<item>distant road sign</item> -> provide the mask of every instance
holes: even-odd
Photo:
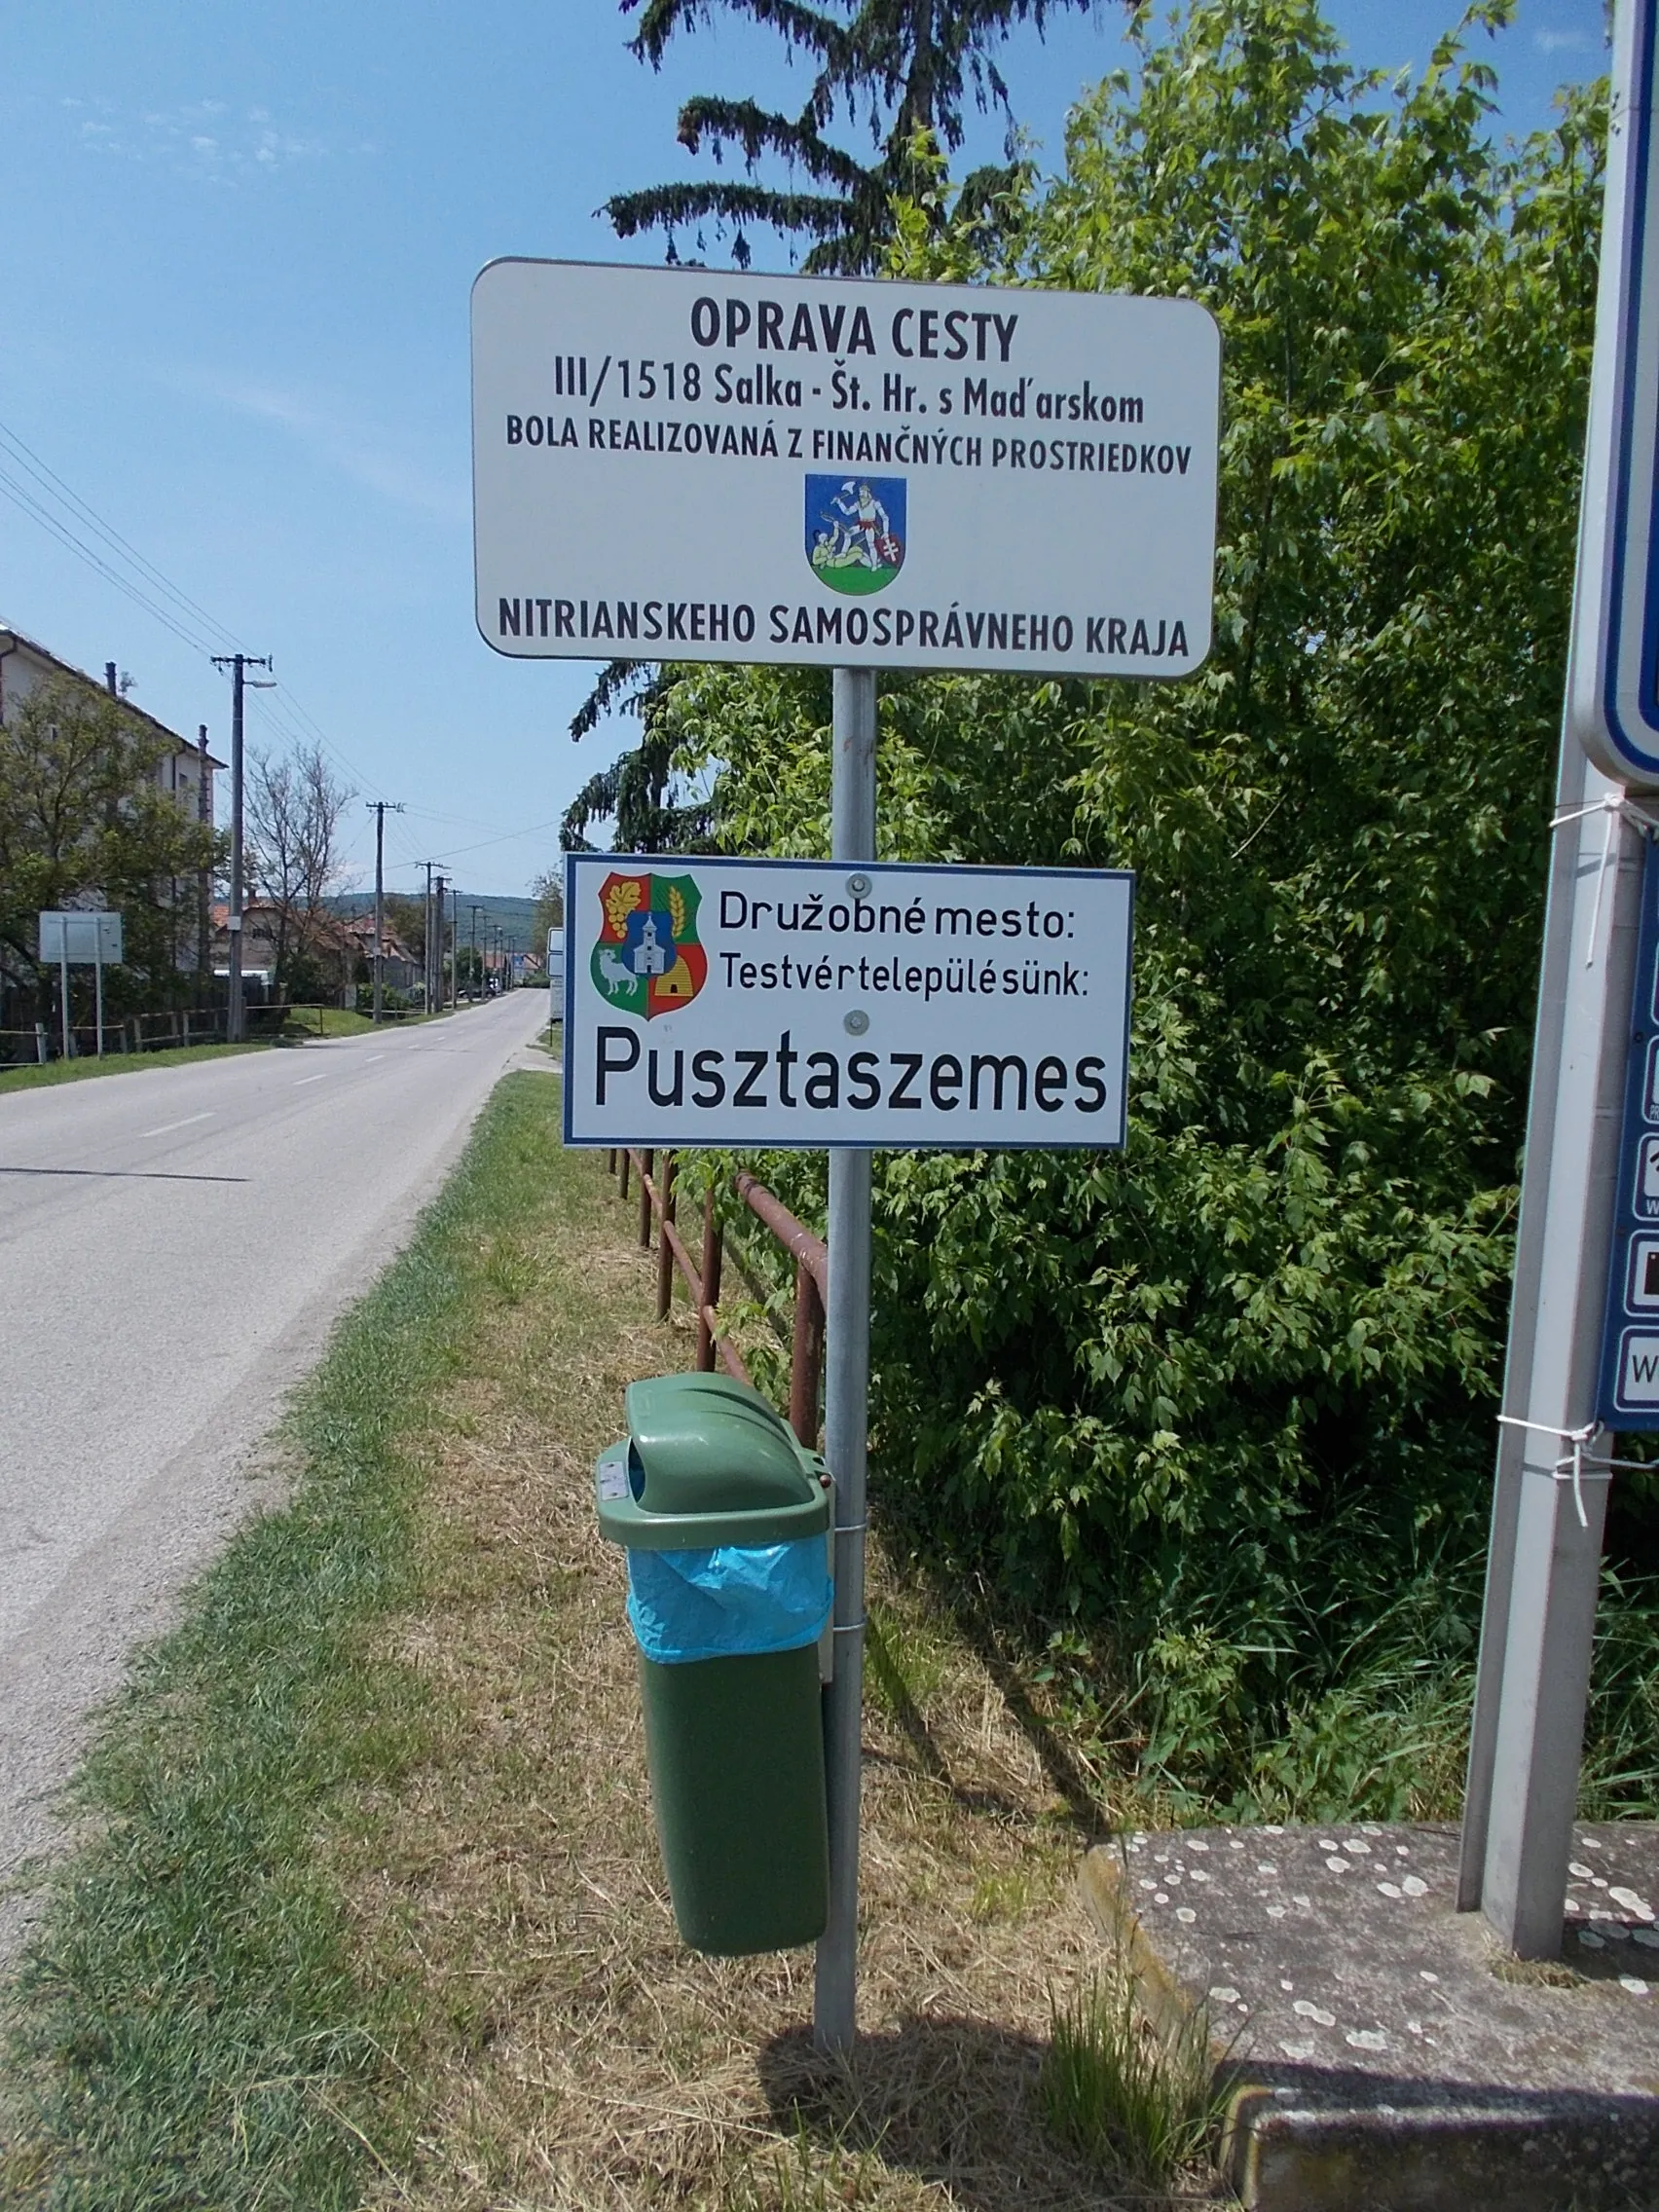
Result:
[[[1578,737],[1604,773],[1627,786],[1659,787],[1659,163],[1654,156],[1655,7],[1644,4],[1622,9],[1610,109],[1602,258],[1568,690],[1569,718]]]
[[[472,300],[476,615],[484,639],[502,654],[1173,677],[1191,674],[1209,652],[1216,500],[1220,343],[1213,316],[1193,300],[502,260],[481,272]]]
[[[41,910],[38,917],[39,958],[43,964],[119,965],[123,959],[123,919],[120,912],[97,910]]]
[[[565,1115],[567,1142],[804,1147],[1113,1148],[1124,1140],[1133,877],[1118,872],[572,854],[566,857]]]

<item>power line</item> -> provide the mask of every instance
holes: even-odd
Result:
[[[339,769],[377,796],[384,796],[377,786],[345,755],[308,715],[304,719],[311,724],[310,732],[303,726],[291,689],[285,682],[277,681],[276,701],[268,701],[260,711],[276,735],[298,751],[312,745],[319,746]]]
[[[221,635],[237,646],[242,643],[178,587],[111,526],[37,455],[16,431],[0,421],[0,445],[10,449],[12,458],[52,497],[57,497],[79,519],[168,597],[185,615],[197,618],[209,632]]]
[[[216,658],[214,641],[227,641],[241,650],[238,635],[203,608],[114,529],[4,423],[0,421],[0,451],[32,479],[39,491],[67,510],[67,517],[54,512],[4,467],[0,467],[0,493],[187,646],[210,661]],[[276,734],[297,749],[309,742],[319,744],[343,770],[372,792],[379,788],[343,753],[284,682],[280,688],[288,712],[262,710]],[[135,573],[126,576],[77,532],[90,530]],[[164,593],[172,606],[158,605],[152,593]]]
[[[189,648],[208,661],[229,661],[234,655],[215,653],[215,642],[228,641],[248,658],[237,634],[195,601],[107,522],[5,423],[0,421],[0,453],[24,471],[39,492],[67,511],[58,514],[0,464],[0,494]],[[260,717],[277,738],[296,750],[314,743],[364,792],[390,807],[380,786],[344,753],[284,680],[258,707]],[[554,821],[499,833],[441,856],[448,860],[558,827]],[[493,830],[492,826],[464,818],[433,813],[423,819]],[[127,575],[79,533],[90,532],[132,573]],[[422,866],[424,859],[409,852],[400,865]]]
[[[484,823],[478,820],[411,807],[409,811],[414,819],[437,822],[477,829],[506,836],[520,834],[520,831],[498,832],[498,825]]]
[[[134,584],[78,539],[63,523],[30,496],[16,480],[0,469],[0,493],[43,527],[56,541],[75,554],[192,649],[205,658],[211,658],[209,645],[187,631]]]
[[[542,824],[531,826],[496,836],[462,848],[451,848],[437,857],[448,861],[452,861],[468,853],[482,850],[498,843],[535,835],[557,827],[562,818],[554,818]]]

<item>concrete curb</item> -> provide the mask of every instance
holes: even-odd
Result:
[[[1651,1899],[1659,1884],[1659,1828],[1638,1823],[1577,1831],[1586,1883],[1568,1937],[1573,1966],[1547,1973],[1504,1967],[1479,1919],[1451,1911],[1455,1837],[1449,1829],[1340,1824],[1325,1829],[1227,1829],[1128,1837],[1086,1855],[1079,1885],[1091,1917],[1129,1973],[1149,2021],[1165,2035],[1208,2007],[1213,2059],[1230,2079],[1221,2168],[1249,2212],[1637,2212],[1659,2205],[1659,1954]],[[1631,1906],[1595,1903],[1616,1890]]]

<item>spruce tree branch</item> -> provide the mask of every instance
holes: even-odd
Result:
[[[726,0],[727,5],[758,23],[778,31],[790,47],[808,50],[833,68],[847,50],[847,28],[830,16],[793,0]],[[645,0],[639,29],[629,48],[641,59],[659,69],[666,45],[676,32],[713,22],[714,0]],[[630,13],[640,0],[622,0],[623,13]]]
[[[636,705],[638,699],[626,699],[622,696],[634,684],[647,684],[651,663],[617,658],[607,665],[570,724],[571,741],[578,741],[595,727],[601,717],[614,705]]]
[[[817,182],[831,182],[845,191],[856,190],[869,179],[871,172],[843,151],[823,139],[809,115],[796,120],[761,110],[752,101],[734,101],[712,95],[696,95],[681,108],[677,125],[679,141],[693,153],[700,151],[702,138],[734,140],[742,146],[746,163],[751,168],[767,150],[803,168]]]
[[[824,197],[780,192],[754,185],[712,182],[651,188],[615,197],[601,207],[619,237],[627,238],[650,229],[682,227],[706,216],[764,223],[786,231],[808,232],[824,238],[836,232],[847,220],[847,203]]]

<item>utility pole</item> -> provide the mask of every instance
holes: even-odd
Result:
[[[1659,77],[1659,24],[1653,0],[1615,0],[1607,162],[1576,571],[1510,1321],[1456,1899],[1458,1910],[1481,1910],[1501,1945],[1521,1959],[1556,1959],[1562,1950],[1609,1482],[1632,1461],[1616,1456],[1619,1438],[1659,1426],[1651,1399],[1636,1397],[1636,1359],[1653,1343],[1629,1234],[1643,1219],[1654,1104],[1646,1074],[1655,998],[1647,915],[1659,751],[1644,618],[1659,573],[1653,458],[1659,287],[1651,179]]]
[[[434,865],[428,861],[424,864],[426,877],[424,894],[423,949],[424,978],[423,999],[424,1013],[431,1012],[432,885]]]
[[[369,801],[377,817],[373,975],[373,1022],[379,1026],[383,1017],[384,931],[384,818],[387,811],[399,812],[404,810],[402,802]]]
[[[481,908],[478,903],[472,903],[470,906],[471,922],[471,937],[470,978],[483,996],[484,980],[478,931],[478,918]]]
[[[428,1008],[442,1012],[446,1001],[444,986],[444,943],[446,913],[446,880],[440,873],[433,877],[433,928],[430,945],[432,983],[428,998]]]
[[[247,667],[272,668],[271,656],[249,656],[240,651],[232,655],[212,655],[215,666],[233,671],[232,769],[232,854],[227,924],[229,948],[228,969],[227,1042],[241,1042],[246,1035],[243,1004],[241,943],[243,899],[243,704]],[[273,687],[272,682],[253,680],[253,688]]]
[[[210,868],[204,866],[199,872],[198,902],[197,989],[200,1003],[203,995],[210,995]],[[208,765],[208,733],[206,724],[199,724],[198,755],[198,818],[203,827],[212,830],[212,813],[210,772]]]

